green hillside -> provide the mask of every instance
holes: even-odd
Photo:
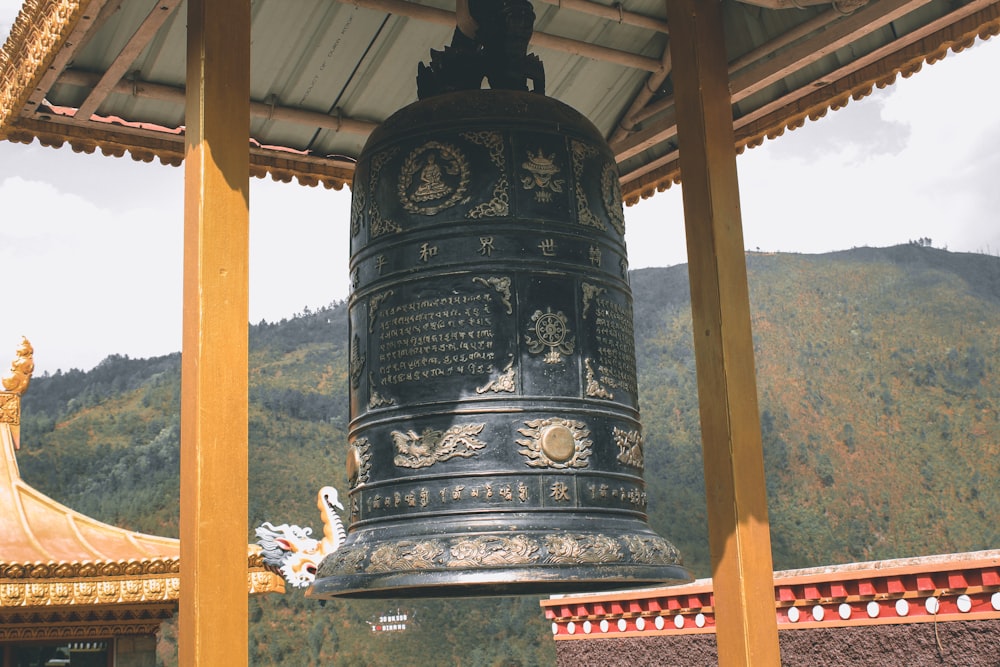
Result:
[[[1000,352],[1000,259],[909,245],[883,249],[865,248],[820,256],[748,254],[748,263],[775,567],[786,568],[997,547],[1000,537],[995,517],[1000,515],[1000,380],[993,365]],[[24,402],[20,469],[25,480],[74,509],[131,529],[176,537],[178,520],[179,355],[140,360],[113,355],[92,370],[35,378]],[[331,602],[322,607],[297,592],[251,599],[251,658],[254,665],[399,665],[403,664],[534,665],[554,662],[554,648],[535,598]],[[250,526],[266,520],[321,526],[314,495],[323,484],[343,488],[347,414],[347,305],[340,303],[278,323],[251,326],[250,429]],[[686,266],[633,271],[640,395],[645,433],[650,524],[678,546],[697,577],[710,574]],[[414,619],[406,633],[374,635],[367,623],[399,608]],[[165,664],[176,664],[173,627],[167,626],[160,646]]]

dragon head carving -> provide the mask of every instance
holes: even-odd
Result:
[[[321,511],[324,524],[324,536],[322,540],[312,539],[312,528],[288,524],[274,525],[266,521],[256,528],[257,542],[262,549],[262,556],[265,564],[276,568],[289,584],[296,587],[307,587],[313,583],[318,569],[324,558],[338,549],[345,540],[345,530],[335,508],[343,509],[335,488],[327,486],[318,492],[317,506]]]
[[[264,563],[277,568],[281,574],[290,585],[297,587],[306,587],[314,581],[317,569],[322,559],[319,541],[310,537],[312,529],[308,527],[303,528],[297,525],[283,524],[277,526],[265,521],[255,530],[262,553]]]

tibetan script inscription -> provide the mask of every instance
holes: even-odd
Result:
[[[635,369],[634,335],[631,309],[607,298],[598,297],[596,301],[596,332],[598,347],[598,365],[597,370],[601,377],[603,384],[614,389],[618,389],[628,392],[634,397],[637,393]]]
[[[364,495],[364,509],[367,517],[373,516],[375,512],[382,514],[390,512],[398,513],[429,508],[433,511],[443,506],[447,507],[474,504],[485,507],[501,507],[507,505],[523,505],[534,500],[529,482],[520,479],[505,481],[500,480],[484,481],[477,479],[466,483],[446,484],[441,486],[427,485],[414,486],[404,485],[398,486],[399,491],[368,494]],[[622,495],[623,503],[626,496]]]
[[[379,380],[382,387],[454,376],[483,376],[493,371],[495,358],[494,325],[489,294],[481,292],[424,299],[385,308],[380,314],[378,329]]]

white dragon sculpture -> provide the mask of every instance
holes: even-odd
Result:
[[[311,538],[313,528],[287,524],[276,526],[266,521],[255,529],[257,543],[261,546],[264,563],[277,568],[288,583],[295,587],[307,587],[313,583],[319,565],[326,556],[340,548],[347,536],[342,522],[335,509],[344,509],[338,498],[338,491],[333,487],[327,486],[320,489],[317,499],[317,506],[322,515],[324,528],[322,541]]]

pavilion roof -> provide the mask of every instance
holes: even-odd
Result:
[[[0,391],[0,536],[0,626],[4,626],[11,607],[17,609],[73,605],[95,606],[155,603],[175,605],[179,597],[179,540],[134,532],[101,522],[66,507],[27,484],[20,476],[15,454],[20,397],[16,392]],[[284,592],[283,579],[263,565],[258,546],[248,545],[248,593]]]
[[[351,181],[354,162],[369,132],[394,111],[416,100],[415,67],[449,42],[455,24],[453,0],[253,0],[251,96],[251,174],[338,188]],[[0,138],[57,146],[67,143],[75,150],[180,164],[183,154],[186,4],[180,0],[26,0],[0,56]],[[741,150],[819,117],[931,62],[1000,32],[1000,0],[723,0],[736,141]],[[625,202],[633,203],[679,181],[678,149],[665,8],[663,0],[535,0],[536,21],[532,47],[546,65],[546,93],[579,109],[606,135],[618,159]]]

